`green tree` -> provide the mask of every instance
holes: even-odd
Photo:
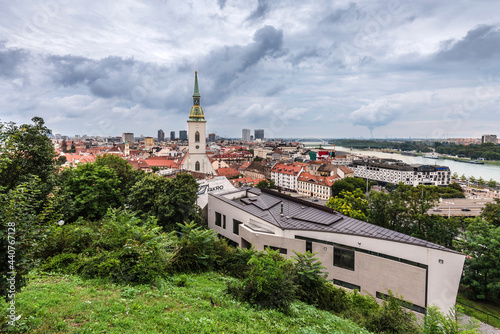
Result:
[[[120,188],[123,196],[127,196],[130,189],[144,174],[144,172],[139,170],[135,170],[126,160],[117,155],[113,154],[105,154],[96,157],[94,164],[98,166],[105,166],[109,168],[115,172],[118,177],[120,181]]]
[[[122,204],[124,199],[120,192],[120,187],[121,181],[113,170],[106,166],[102,166],[92,163],[78,165],[77,168],[66,170],[61,176],[62,180],[62,186],[67,195],[68,205],[69,211],[67,209],[66,218],[72,221],[80,216],[94,220],[102,218],[106,213],[109,208],[117,208]]]
[[[481,176],[478,180],[478,184],[482,186],[486,185],[486,182],[485,181]]]
[[[500,227],[500,199],[496,198],[495,197],[494,202],[486,203],[486,204],[481,213],[481,216],[488,222],[498,227]]]
[[[35,116],[32,120],[34,124],[25,124],[18,126],[13,123],[0,123],[0,190],[3,186],[6,191],[13,189],[16,185],[30,180],[32,175],[38,176],[42,182],[38,183],[43,189],[40,195],[47,195],[51,190],[49,182],[53,176],[56,168],[55,152],[51,141],[48,137],[50,130],[45,126],[42,118]]]
[[[341,196],[342,191],[351,192],[351,193],[355,191],[357,189],[359,189],[364,193],[367,187],[366,181],[364,179],[355,177],[356,178],[349,177],[335,182],[332,186],[332,196],[334,197]]]
[[[496,180],[490,179],[487,184],[489,186],[487,187],[495,188],[497,186],[497,182],[495,181]]]
[[[45,239],[49,225],[60,218],[54,211],[54,204],[58,196],[50,196],[45,203],[44,210],[38,213],[38,199],[40,191],[40,180],[38,176],[32,176],[32,177],[16,186],[5,193],[0,193],[0,255],[0,292],[2,297],[6,297],[10,292],[10,282],[6,280],[14,277],[15,281],[15,291],[19,291],[26,284],[26,276],[35,265],[35,257]],[[15,276],[9,273],[16,271]]]
[[[451,179],[455,179],[455,180],[459,178],[457,177],[459,177],[457,172],[454,172],[451,177],[453,178]]]
[[[262,189],[271,189],[275,188],[275,181],[273,180],[261,180],[256,186],[257,188]]]
[[[474,176],[470,176],[469,179],[469,180],[471,183],[475,183],[476,182],[476,178]]]
[[[498,265],[500,262],[500,227],[490,224],[481,218],[475,218],[469,225],[463,236],[455,242],[458,249],[467,255],[466,261],[464,267],[464,273],[461,283],[471,289],[473,294],[472,297],[482,300],[487,300],[497,302],[500,295],[500,266]]]
[[[128,199],[128,203],[131,209],[139,212],[145,215],[156,216],[158,219],[158,224],[168,231],[173,230],[177,227],[176,223],[181,223],[193,221],[200,223],[199,207],[196,204],[199,185],[190,174],[179,174],[174,178],[167,178],[154,174],[147,174],[132,186]]]
[[[343,190],[337,197],[331,197],[326,204],[326,206],[335,210],[343,214],[353,218],[362,220],[366,221],[367,217],[368,209],[368,202],[363,192],[359,189],[356,189],[352,192]]]
[[[462,173],[462,177],[461,175],[460,179],[463,183],[464,182],[468,179],[467,178],[464,173],[463,175]]]

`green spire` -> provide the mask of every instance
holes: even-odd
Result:
[[[189,122],[190,121],[205,122],[203,110],[200,105],[200,96],[199,92],[197,76],[197,72],[195,70],[195,81],[194,88],[193,101],[193,105],[191,109],[190,114],[188,121]]]
[[[197,72],[196,70],[195,72],[195,77],[194,92],[193,97],[200,97],[198,85]]]

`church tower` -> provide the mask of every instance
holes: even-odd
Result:
[[[182,168],[186,170],[208,174],[216,174],[206,154],[206,122],[203,110],[200,104],[200,97],[198,85],[197,72],[195,72],[195,78],[193,100],[193,105],[190,111],[188,121],[188,152],[183,161]]]

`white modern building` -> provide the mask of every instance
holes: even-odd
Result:
[[[389,159],[366,159],[362,160],[354,160],[350,167],[354,172],[354,176],[376,181],[397,184],[401,182],[407,185],[417,186],[420,184],[427,185],[446,186],[450,184],[451,180],[451,172],[449,168],[445,166],[431,165],[422,165],[414,164],[410,165],[397,160]]]
[[[391,291],[412,304],[411,309],[423,314],[428,306],[435,305],[447,313],[455,303],[465,258],[463,254],[429,242],[345,216],[331,209],[269,190],[243,187],[223,194],[208,194],[208,226],[227,239],[243,248],[254,246],[256,250],[263,250],[267,247],[278,250],[286,257],[294,256],[294,251],[302,253],[309,251],[315,253],[326,269],[329,278],[334,284],[382,298]]]

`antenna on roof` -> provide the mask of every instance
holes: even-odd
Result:
[[[283,201],[281,201],[281,215],[282,217],[284,213],[283,210],[284,212],[283,207]]]

